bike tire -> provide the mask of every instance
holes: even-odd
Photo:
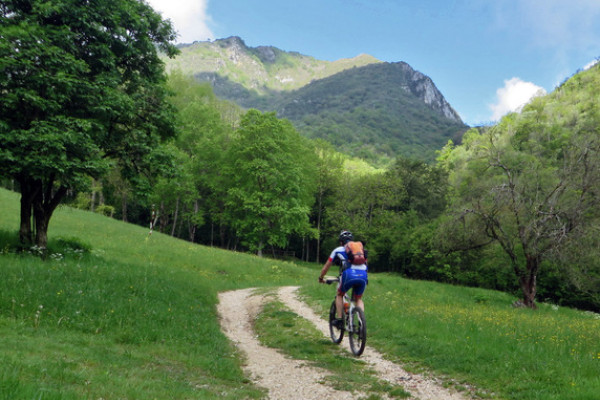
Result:
[[[365,315],[363,310],[357,307],[352,310],[352,325],[348,333],[349,337],[350,346],[353,354],[358,357],[362,354],[365,348],[366,342],[366,324]]]
[[[342,341],[344,334],[344,328],[340,329],[333,324],[336,318],[336,304],[334,299],[330,308],[329,317],[329,326],[330,334],[331,338],[334,343],[338,344]]]

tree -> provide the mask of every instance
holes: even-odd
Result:
[[[198,83],[192,76],[186,76],[176,70],[169,75],[169,86],[175,95],[171,100],[177,110],[177,123],[179,127],[179,134],[174,144],[188,157],[188,174],[195,191],[194,196],[188,199],[194,204],[188,213],[192,232],[206,222],[211,222],[210,239],[203,241],[212,246],[214,237],[214,225],[217,224],[222,247],[224,246],[226,229],[224,217],[227,185],[223,173],[224,155],[226,154],[234,124],[238,121],[241,111],[236,106],[216,98],[210,85],[205,83]],[[191,231],[189,236],[194,236]]]
[[[165,21],[145,2],[134,0],[108,0],[101,2],[75,2],[67,0],[41,1],[9,1],[0,5],[0,83],[0,172],[14,178],[21,193],[21,211],[20,238],[23,243],[32,243],[35,229],[35,243],[42,248],[46,248],[48,224],[54,211],[69,190],[84,187],[87,177],[100,178],[112,163],[117,163],[126,178],[130,178],[147,165],[146,156],[159,140],[174,135],[171,109],[165,105],[164,66],[157,53],[157,46],[172,57],[178,52],[171,43],[175,35],[170,23]]]
[[[343,170],[343,157],[341,153],[336,152],[332,145],[317,138],[314,143],[317,156],[317,176],[315,198],[316,196],[313,212],[314,223],[317,235],[316,242],[315,261],[319,263],[320,247],[322,239],[321,233],[325,210],[337,200],[337,195],[340,190],[340,183]]]
[[[256,110],[250,110],[243,117],[236,137],[233,141],[229,150],[226,173],[229,183],[227,202],[231,223],[244,243],[252,250],[261,255],[266,245],[282,247],[286,246],[292,233],[303,235],[310,231],[308,216],[314,197],[315,186],[314,177],[317,172],[313,170],[316,163],[313,148],[303,139],[288,121],[277,119],[274,113],[261,113]]]
[[[405,196],[403,187],[396,182],[388,179],[387,175],[381,171],[372,171],[348,169],[340,177],[340,184],[336,192],[332,194],[332,198],[325,214],[325,218],[327,230],[326,243],[329,248],[336,246],[338,233],[343,229],[350,230],[356,239],[366,243],[369,251],[369,267],[379,268],[382,252],[378,251],[385,246],[381,233],[390,225],[394,225],[397,218],[399,204]],[[384,255],[383,259],[388,260]]]
[[[580,115],[566,126],[560,116],[571,114],[566,106],[543,99],[538,99],[525,108],[522,115],[513,114],[506,117],[496,126],[481,133],[470,131],[457,159],[445,153],[446,166],[452,161],[452,179],[455,195],[453,209],[460,216],[452,225],[447,227],[447,240],[457,247],[479,247],[494,242],[501,246],[508,258],[523,293],[523,304],[534,309],[538,274],[543,262],[562,252],[566,244],[585,234],[588,224],[598,219],[600,173],[598,127],[600,119],[596,108],[589,108],[590,112]],[[581,107],[578,101],[574,107]]]
[[[387,186],[387,190],[380,194],[382,205],[371,233],[374,252],[377,256],[378,268],[400,272],[408,276],[431,279],[434,266],[430,242],[428,222],[445,211],[447,190],[447,173],[441,168],[431,165],[419,160],[414,160],[398,157],[385,173],[383,179]]]
[[[402,187],[405,194],[399,208],[404,211],[414,210],[421,217],[428,219],[434,218],[441,214],[446,208],[446,198],[448,186],[447,179],[447,172],[441,168],[436,166],[432,166],[421,160],[413,160],[399,157],[389,169],[386,174],[387,180],[393,182]]]
[[[151,199],[158,211],[159,225],[159,231],[166,233],[166,229],[169,224],[171,228],[170,235],[175,236],[178,225],[188,211],[194,210],[194,204],[198,197],[194,186],[194,182],[190,172],[190,159],[185,153],[170,143],[165,150],[169,154],[168,158],[172,162],[167,166],[165,165],[153,182],[153,191]],[[193,214],[188,219],[194,219]],[[192,237],[189,241],[193,241]]]

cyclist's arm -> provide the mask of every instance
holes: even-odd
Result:
[[[321,271],[321,273],[319,277],[319,282],[323,282],[323,279],[325,275],[328,271],[332,264],[332,260],[333,259],[329,258],[324,265]]]

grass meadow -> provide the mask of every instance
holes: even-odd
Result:
[[[266,391],[252,384],[242,373],[243,358],[220,331],[215,307],[219,291],[251,287],[272,288],[284,285],[298,285],[305,300],[325,317],[334,292],[331,286],[316,284],[321,265],[278,261],[196,245],[155,232],[150,237],[147,229],[68,207],[59,207],[49,225],[49,257],[44,261],[32,254],[15,252],[19,215],[19,194],[0,189],[0,399],[265,399]],[[515,399],[600,399],[600,322],[599,315],[542,304],[537,311],[511,308],[514,297],[503,293],[404,279],[392,274],[372,274],[365,298],[368,327],[368,344],[417,372],[433,372],[458,389],[476,387],[475,393],[482,398]],[[338,351],[338,347],[320,336],[279,303],[270,304],[256,323],[264,343],[333,371],[329,385],[352,380],[375,400],[384,392],[399,398],[407,396],[402,390],[384,385],[371,376],[360,361]],[[353,379],[353,368],[364,377]]]

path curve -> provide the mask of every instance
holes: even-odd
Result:
[[[352,393],[335,390],[321,383],[328,371],[309,366],[305,362],[284,357],[276,350],[261,345],[253,330],[253,322],[265,301],[265,296],[255,295],[253,288],[219,293],[218,309],[222,330],[247,358],[244,368],[249,377],[259,386],[267,388],[271,400],[295,398],[310,400],[333,400],[365,397],[365,393]],[[385,359],[375,350],[367,346],[361,358],[377,373],[379,378],[396,385],[401,386],[415,398],[422,400],[467,400],[462,394],[442,387],[440,382],[422,375],[409,373],[400,366]],[[313,323],[325,336],[329,338],[328,322],[322,319],[309,307],[297,298],[297,287],[280,287],[277,295],[285,305],[299,315]]]

